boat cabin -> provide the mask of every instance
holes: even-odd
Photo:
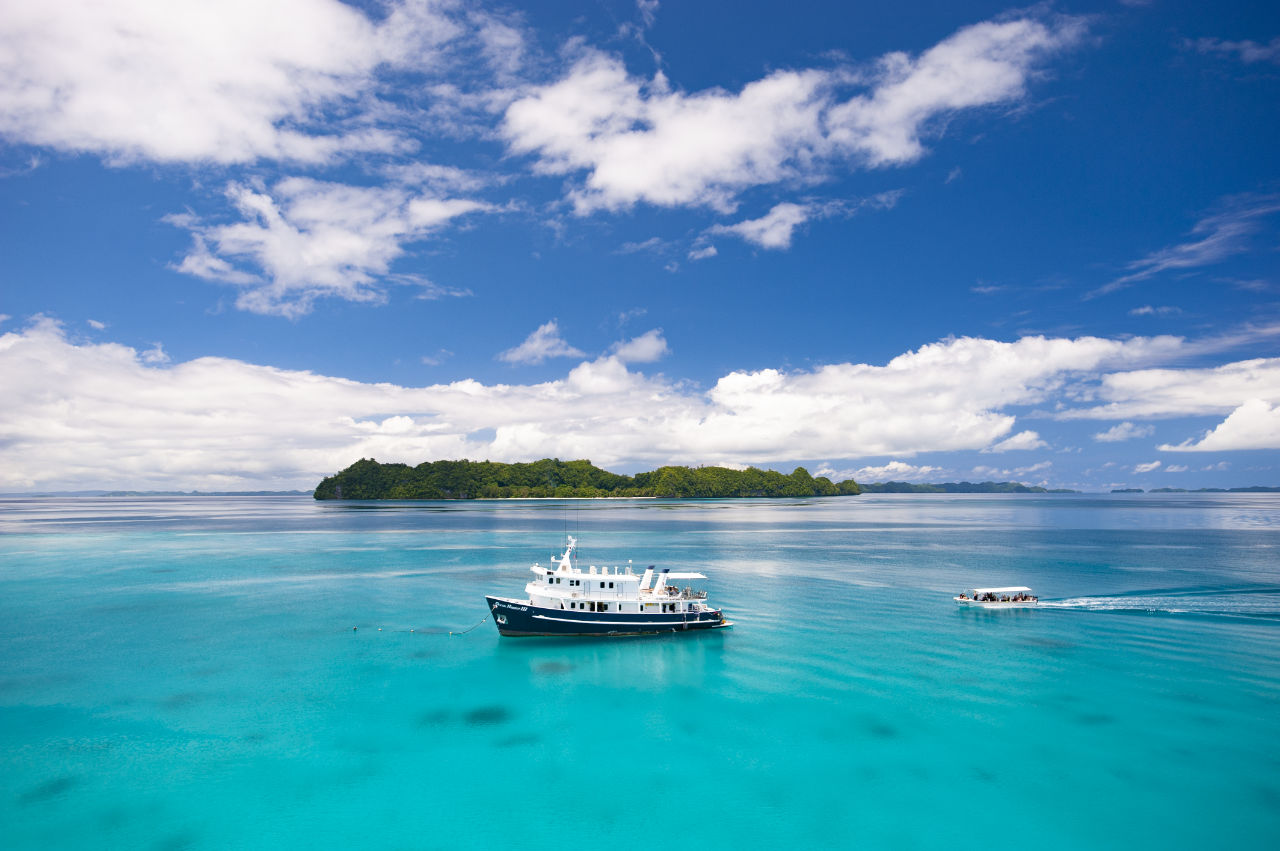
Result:
[[[706,604],[707,592],[687,585],[682,588],[679,583],[707,579],[702,573],[687,572],[655,571],[652,565],[637,576],[630,562],[625,566],[590,566],[584,570],[575,565],[574,541],[572,537],[563,555],[554,558],[549,566],[535,564],[530,568],[536,577],[525,588],[532,605],[545,608],[594,612],[647,613],[689,613],[711,611]]]
[[[1028,606],[1038,603],[1038,597],[1033,594],[1031,588],[1024,586],[1008,586],[1006,587],[971,588],[961,591],[959,595],[954,598],[956,602],[962,605],[975,605],[985,607]]]

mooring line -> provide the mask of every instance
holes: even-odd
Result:
[[[464,635],[477,628],[489,619],[489,615],[487,612],[486,615],[481,618],[481,620],[468,629],[456,632],[454,631],[450,631],[449,635]]]

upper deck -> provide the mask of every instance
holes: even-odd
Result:
[[[564,554],[553,559],[550,566],[535,564],[530,569],[536,576],[526,586],[526,592],[534,605],[556,608],[587,608],[592,611],[650,611],[676,612],[697,610],[707,595],[705,591],[670,583],[688,580],[705,580],[704,574],[689,572],[656,571],[651,564],[638,576],[630,563],[624,566],[589,566],[585,571],[574,564],[576,540],[571,536]]]

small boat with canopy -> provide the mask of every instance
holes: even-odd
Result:
[[[954,599],[960,606],[974,606],[984,608],[1016,608],[1035,607],[1039,598],[1033,594],[1031,588],[1024,586],[1009,586],[1007,587],[971,588],[963,590]]]

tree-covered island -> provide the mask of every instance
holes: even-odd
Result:
[[[862,491],[852,478],[837,484],[824,477],[814,478],[804,467],[797,467],[790,475],[751,467],[741,470],[718,467],[667,466],[630,476],[616,474],[596,467],[586,460],[568,461],[545,459],[529,463],[506,463],[468,460],[425,462],[416,466],[362,459],[335,475],[324,478],[314,490],[314,499],[470,499],[644,497],[689,498],[770,497],[798,497],[854,495]]]

